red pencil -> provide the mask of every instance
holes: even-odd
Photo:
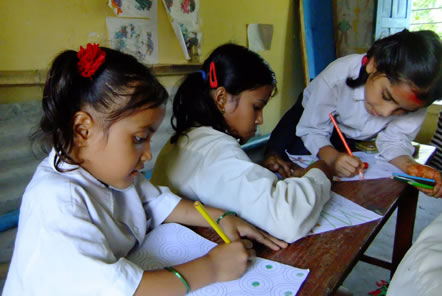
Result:
[[[339,135],[347,151],[350,156],[353,156],[353,154],[346,141],[345,138],[342,133],[332,113],[330,113],[329,116]],[[359,174],[362,181],[364,179],[363,174],[361,169],[359,169]]]

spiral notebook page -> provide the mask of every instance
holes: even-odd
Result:
[[[149,270],[160,269],[167,266],[172,266],[184,263],[207,254],[216,244],[204,238],[187,228],[178,224],[171,223],[161,225],[150,232],[147,236],[143,244],[129,255],[127,258],[145,270]],[[212,284],[188,294],[192,296],[199,295],[209,295],[213,296],[230,295],[234,296],[237,295],[296,295],[302,284],[308,276],[309,270],[296,268],[273,261],[257,257],[254,263],[240,279],[232,281]]]

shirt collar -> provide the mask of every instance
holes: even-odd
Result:
[[[66,171],[61,173],[64,173],[62,174],[80,175],[84,178],[93,183],[101,187],[105,188],[109,188],[109,186],[103,183],[97,179],[87,171],[81,167],[82,166],[67,163],[61,160],[59,164],[59,168]],[[60,173],[55,167],[55,161],[56,153],[54,148],[53,147],[49,155],[48,160],[50,166],[55,172]]]

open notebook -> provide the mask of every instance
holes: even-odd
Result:
[[[207,254],[216,244],[204,238],[187,228],[178,224],[171,223],[161,225],[150,232],[147,236],[143,244],[129,255],[128,259],[135,263],[145,270],[152,270],[184,263]],[[216,283],[190,293],[187,295],[209,295],[213,296],[222,295],[227,295],[231,296],[240,295],[279,295],[292,296],[296,295],[302,284],[308,276],[309,270],[301,269],[265,259],[261,258],[256,258],[255,262],[240,279],[228,282]]]

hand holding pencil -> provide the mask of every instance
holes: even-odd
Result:
[[[366,164],[362,162],[359,158],[355,157],[352,152],[346,141],[344,136],[341,131],[332,113],[330,113],[329,116],[335,128],[345,147],[347,154],[339,153],[336,157],[335,163],[334,167],[340,176],[350,177],[354,175],[354,172],[356,169],[360,176],[360,179],[363,180],[364,178],[363,173],[363,169],[365,168]]]
[[[425,165],[422,165],[418,163],[415,163],[407,167],[406,173],[413,179],[412,184],[408,183],[414,186],[424,193],[431,196],[436,197],[442,197],[442,180],[440,172],[433,168]],[[428,178],[430,180],[434,180],[433,184],[427,182]],[[423,184],[424,186],[420,185]]]

